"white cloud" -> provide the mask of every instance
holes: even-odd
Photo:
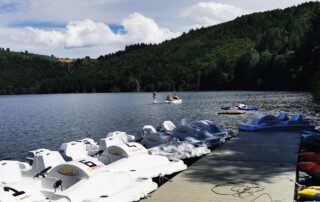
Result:
[[[128,43],[135,43],[139,42],[148,43],[159,43],[167,39],[170,39],[178,36],[180,34],[171,32],[169,29],[164,28],[160,28],[156,22],[152,19],[146,17],[139,13],[135,12],[123,20],[122,24],[127,32],[127,35],[124,36],[124,41]]]
[[[200,2],[197,4],[187,8],[182,12],[180,16],[186,18],[191,18],[196,22],[204,26],[208,26],[217,24],[231,20],[235,19],[235,18],[247,13],[244,9],[230,5],[220,3],[210,2]]]
[[[114,34],[110,28],[106,25],[104,23],[94,22],[91,20],[87,19],[83,21],[75,21],[69,22],[67,26],[66,25],[65,40],[65,44],[64,44],[66,48],[74,48],[92,46],[104,45],[109,43],[118,42],[119,40],[119,35]]]
[[[184,31],[187,31],[192,28],[212,25],[234,19],[236,17],[248,13],[287,7],[308,1],[310,0],[271,0],[267,1],[259,0],[185,0],[181,1],[163,0],[141,0],[133,2],[132,0],[94,0],[94,1],[82,0],[0,0],[0,47],[7,47],[17,51],[29,50],[27,51],[43,54],[52,54],[63,57],[80,57],[88,55],[94,57],[123,49],[126,44],[139,43],[157,43],[177,36]],[[127,32],[123,35],[118,35],[113,33],[106,24],[117,24],[121,22]]]
[[[10,28],[2,28],[0,29],[0,33],[1,41],[14,43],[22,45],[42,46],[47,47],[57,47],[62,45],[64,41],[64,36],[61,32],[53,30],[51,31],[47,31],[30,27],[25,27],[27,28],[18,28],[14,29]]]
[[[27,27],[25,33],[29,40],[27,41],[30,43],[34,43],[38,44],[42,46],[55,47],[61,46],[61,45],[64,41],[64,36],[61,32],[53,30],[52,31],[48,31],[39,29],[31,28],[33,27]],[[23,37],[22,40],[25,40],[25,37]]]
[[[70,49],[93,47],[100,47],[99,50],[105,50],[104,54],[110,53],[125,47],[126,44],[141,43],[153,43],[151,44],[159,43],[167,39],[170,39],[179,35],[179,33],[174,33],[167,29],[159,27],[157,23],[152,19],[146,17],[139,13],[134,13],[123,19],[123,24],[122,24],[127,33],[123,34],[115,34],[106,24],[99,22],[95,22],[89,19],[78,21],[72,21],[67,24],[65,28],[48,30],[44,29],[28,27],[22,28],[0,28],[0,44],[9,44],[10,47],[21,47],[20,50],[38,50],[40,46],[43,48]],[[96,57],[100,55],[95,55]]]

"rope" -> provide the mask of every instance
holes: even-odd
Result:
[[[283,202],[280,200],[273,200],[270,194],[268,193],[265,193],[261,194],[249,202],[254,202],[255,201],[261,197],[265,195],[269,197],[268,198],[270,199],[270,202]]]
[[[258,185],[260,184],[249,182],[245,182],[242,181],[238,182],[227,182],[222,184],[218,184],[211,188],[212,192],[218,195],[227,195],[242,199],[245,199],[249,197],[253,197],[259,192],[263,192],[265,189],[265,187]],[[249,202],[254,202],[256,201],[263,196],[267,196],[271,200],[268,202],[282,202],[279,200],[273,200],[270,194],[268,193],[262,193],[256,197],[252,200]],[[220,187],[223,191],[218,190]],[[229,189],[227,188],[230,187]]]

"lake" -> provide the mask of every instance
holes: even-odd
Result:
[[[176,94],[183,99],[182,104],[152,104],[152,93],[106,93],[84,94],[66,94],[32,95],[0,96],[0,159],[23,159],[28,151],[40,148],[47,148],[56,151],[62,143],[86,137],[90,137],[96,140],[105,136],[109,132],[117,130],[127,132],[138,136],[141,126],[149,124],[157,126],[166,120],[171,120],[177,124],[183,117],[192,120],[209,119],[226,128],[237,129],[237,123],[246,121],[261,112],[275,114],[281,110],[289,113],[298,112],[303,114],[305,118],[318,125],[320,124],[320,107],[312,102],[312,96],[305,92],[259,92],[227,91],[225,92],[180,92]],[[221,106],[231,105],[241,103],[259,107],[260,112],[252,112],[242,115],[218,115]],[[162,92],[157,95],[163,100],[170,93]]]

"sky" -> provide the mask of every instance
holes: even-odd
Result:
[[[194,0],[81,0],[0,0],[0,47],[9,48],[13,51],[23,51],[65,58],[81,58],[87,56],[94,58],[124,49],[126,45],[141,43],[157,44],[179,36],[192,28],[207,27],[229,21],[246,14],[280,8],[280,9],[306,2],[305,0]]]

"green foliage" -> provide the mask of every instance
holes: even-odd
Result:
[[[277,10],[243,16],[233,21],[210,27],[191,30],[179,37],[162,43],[158,45],[138,44],[127,46],[124,51],[106,55],[93,59],[89,57],[75,60],[59,60],[53,56],[48,57],[31,54],[27,52],[19,53],[14,53],[7,49],[0,49],[0,94],[38,93],[101,92],[148,91],[207,90],[313,90],[316,99],[320,97],[320,78],[320,2],[311,2],[283,10]]]

